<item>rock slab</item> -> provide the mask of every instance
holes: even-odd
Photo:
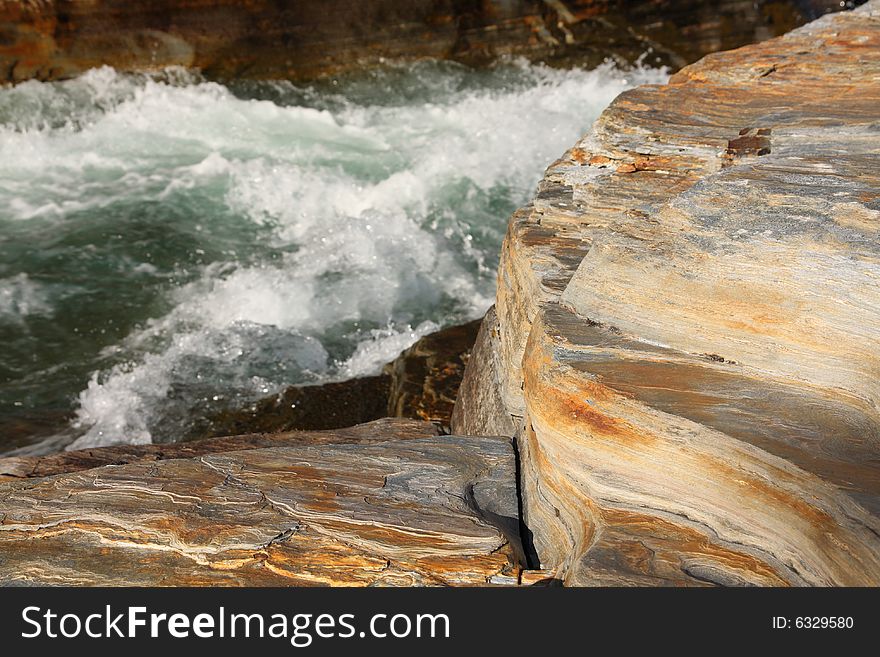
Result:
[[[267,433],[253,433],[195,440],[176,443],[133,445],[129,444],[59,452],[46,455],[0,458],[0,479],[33,479],[90,469],[106,465],[121,465],[143,461],[158,461],[171,459],[194,458],[210,454],[270,447],[282,447],[304,445],[359,444],[371,444],[385,442],[391,436],[398,440],[437,436],[440,431],[431,423],[405,419],[386,418],[350,427],[328,431],[283,431]]]
[[[498,438],[424,437],[398,441],[390,432],[382,443],[304,445],[265,447],[185,458],[107,466],[39,479],[0,483],[0,584],[182,586],[342,585],[357,586],[516,584],[520,570],[519,526],[513,445]]]
[[[880,3],[875,0],[854,11],[826,17],[776,40],[708,57],[674,75],[667,86],[645,86],[622,94],[597,121],[592,131],[548,169],[533,202],[512,216],[501,256],[496,305],[496,336],[471,359],[462,389],[471,393],[459,403],[479,411],[455,414],[455,431],[475,433],[514,422],[521,456],[525,522],[533,534],[540,561],[568,585],[880,585],[880,75]],[[494,376],[496,393],[473,393]]]

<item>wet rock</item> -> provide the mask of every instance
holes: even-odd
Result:
[[[278,432],[297,430],[323,430],[347,427],[386,417],[391,379],[388,375],[379,375],[317,385],[291,386],[280,393],[257,401],[244,409],[224,412],[210,419],[208,434],[214,436],[225,436],[245,433]]]
[[[103,467],[40,479],[0,483],[0,584],[126,585],[355,585],[463,585],[516,584],[519,575],[514,453],[510,443],[496,438],[426,437],[399,440],[390,426],[384,442],[264,447],[192,457]]]
[[[480,433],[513,421],[517,427],[524,513],[541,565],[569,585],[877,585],[880,581],[880,338],[880,180],[876,164],[880,148],[880,3],[875,0],[856,11],[823,18],[780,39],[708,57],[674,75],[667,86],[646,86],[622,94],[597,121],[592,132],[548,169],[534,201],[511,218],[501,257],[496,305],[498,339],[482,341],[469,364],[454,421],[456,432]],[[482,390],[495,379],[496,394]]]
[[[422,338],[385,367],[384,371],[391,379],[388,406],[388,416],[419,419],[434,422],[448,430],[455,402],[468,359],[480,329],[481,320],[476,320],[465,324],[454,326],[438,331]]]
[[[437,427],[431,423],[412,420],[387,418],[355,426],[331,431],[298,431],[246,434],[166,444],[124,445],[62,452],[41,456],[0,458],[0,480],[8,479],[37,478],[89,469],[106,465],[122,465],[135,462],[197,457],[215,453],[281,446],[341,444],[368,444],[386,441],[391,434],[397,440],[406,440],[439,435]]]
[[[318,385],[291,386],[279,394],[258,401],[244,409],[225,412],[207,420],[208,430],[200,429],[202,436],[223,436],[247,433],[331,429],[348,427],[384,417],[400,417],[433,422],[448,433],[455,400],[481,321],[476,321],[445,328],[423,337],[385,366],[383,374]]]
[[[853,4],[829,0],[782,0],[754,2],[697,0],[608,2],[601,0],[300,0],[292,4],[258,0],[245,3],[226,0],[142,0],[136,3],[101,0],[82,2],[0,0],[0,81],[65,78],[104,64],[123,70],[151,70],[172,65],[196,68],[215,78],[271,78],[304,79],[356,70],[392,59],[410,60],[427,57],[483,64],[500,55],[521,55],[563,64],[596,65],[610,57],[631,63],[649,51],[652,59],[677,68],[708,53],[776,36],[820,14]]]

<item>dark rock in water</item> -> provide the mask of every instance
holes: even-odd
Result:
[[[222,585],[462,585],[517,584],[520,571],[514,451],[510,442],[495,438],[429,437],[401,440],[389,425],[385,442],[268,447],[188,458],[105,467],[43,479],[0,483],[0,584],[217,586]]]
[[[299,431],[246,434],[168,444],[124,445],[63,452],[41,456],[0,458],[0,480],[16,478],[37,478],[89,469],[107,465],[120,465],[142,461],[155,461],[183,458],[192,458],[215,453],[282,446],[338,444],[369,444],[388,440],[390,434],[397,440],[405,440],[435,436],[440,432],[432,423],[404,419],[386,418],[352,427],[330,431]]]
[[[453,409],[468,359],[482,321],[476,320],[466,324],[450,327],[423,337],[384,368],[391,379],[388,406],[388,415],[436,422],[446,429],[450,426]]]
[[[54,442],[53,438],[69,427],[74,415],[68,410],[52,410],[46,409],[39,412],[25,410],[19,413],[7,413],[5,418],[0,419],[0,437],[2,437],[3,450],[7,452],[33,443],[37,440],[41,440],[48,444]],[[63,448],[63,439],[58,439],[57,449]]]
[[[0,0],[0,82],[67,78],[104,63],[123,70],[152,70],[172,65],[196,68],[215,78],[306,79],[374,66],[390,59],[438,58],[480,63],[505,54],[570,64],[595,65],[610,57],[631,62],[650,50],[654,59],[677,68],[719,49],[732,48],[778,35],[825,12],[860,3],[841,3],[837,0],[784,0],[749,2],[738,0],[634,0],[622,3],[603,0],[300,0],[296,2],[209,0],[165,0],[66,2],[59,0]]]
[[[217,437],[278,432],[331,430],[355,426],[389,416],[434,422],[448,433],[454,402],[481,321],[476,321],[443,329],[422,338],[385,367],[383,374],[318,385],[290,386],[278,394],[258,400],[242,409],[232,409],[197,421],[188,435],[168,437],[173,440],[187,442]],[[19,431],[23,437],[31,437],[36,427],[47,433],[58,432],[70,421],[68,416],[60,415],[0,426],[0,434],[13,439]],[[98,464],[104,464],[137,452],[141,447],[121,445],[110,449],[119,451],[116,458],[99,448],[73,452],[89,462],[87,454],[99,452]],[[3,465],[20,460],[25,471],[35,459],[28,457],[0,459],[0,477],[4,476]],[[161,445],[145,445],[146,449],[174,452],[173,442],[165,442]],[[65,446],[60,440],[55,450]]]
[[[479,319],[466,324],[445,328],[422,338],[385,367],[384,374],[319,385],[291,386],[278,395],[259,400],[246,409],[226,412],[210,419],[207,436],[224,436],[248,433],[332,429],[348,427],[385,417],[397,417],[434,422],[448,432],[454,404],[469,355],[480,325]]]
[[[391,378],[385,374],[320,385],[292,386],[277,395],[265,398],[254,403],[247,409],[223,413],[211,419],[210,435],[225,436],[246,433],[269,432],[296,430],[318,430],[348,427],[381,418],[386,416]]]

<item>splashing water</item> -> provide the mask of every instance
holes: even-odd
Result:
[[[616,94],[636,83],[664,81],[664,72],[641,69],[623,73],[609,65],[592,71],[561,71],[511,61],[482,72],[440,62],[403,66],[304,88],[281,82],[219,85],[173,69],[157,77],[123,75],[104,67],[62,84],[30,82],[0,90],[0,344],[0,452],[21,453],[110,444],[170,441],[189,435],[201,418],[297,384],[371,374],[420,336],[446,325],[479,316],[492,303],[497,256],[509,213],[528,199],[544,168],[578,138]]]

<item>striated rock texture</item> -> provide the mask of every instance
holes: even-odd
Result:
[[[710,52],[776,36],[814,17],[860,2],[831,0],[616,0],[298,0],[294,2],[213,0],[0,0],[0,82],[70,77],[105,63],[123,70],[148,70],[173,65],[194,67],[215,78],[277,78],[302,79],[354,70],[390,59],[447,58],[476,64],[504,54],[525,55],[536,59],[593,65],[611,56],[630,63],[650,49],[657,61],[677,68]]]
[[[474,347],[461,383],[451,419],[451,429],[454,434],[458,427],[466,427],[474,435],[490,435],[514,437],[516,433],[516,425],[506,411],[501,393],[501,364],[499,360],[500,348],[498,319],[493,305],[486,314],[481,323]]]
[[[262,447],[193,457],[104,467],[38,479],[0,483],[0,584],[85,585],[352,585],[462,585],[517,584],[521,561],[514,455],[511,443],[496,438],[414,437],[400,441],[389,426],[383,442]]]
[[[37,478],[89,469],[105,465],[120,465],[136,462],[198,457],[209,454],[280,446],[343,444],[370,444],[387,441],[390,434],[397,440],[402,440],[436,436],[440,433],[432,423],[403,419],[386,418],[350,427],[326,431],[297,431],[235,435],[166,444],[124,445],[61,452],[40,456],[12,457],[0,458],[0,479]]]
[[[708,57],[674,75],[667,86],[646,86],[622,94],[596,122],[593,131],[548,169],[533,203],[513,215],[501,256],[493,340],[480,342],[466,372],[462,398],[453,423],[455,432],[494,432],[512,420],[519,436],[525,519],[541,562],[568,585],[747,584],[770,585],[880,585],[880,94],[880,2],[875,0],[854,11],[825,17],[780,39]],[[473,391],[497,380],[497,394]]]

